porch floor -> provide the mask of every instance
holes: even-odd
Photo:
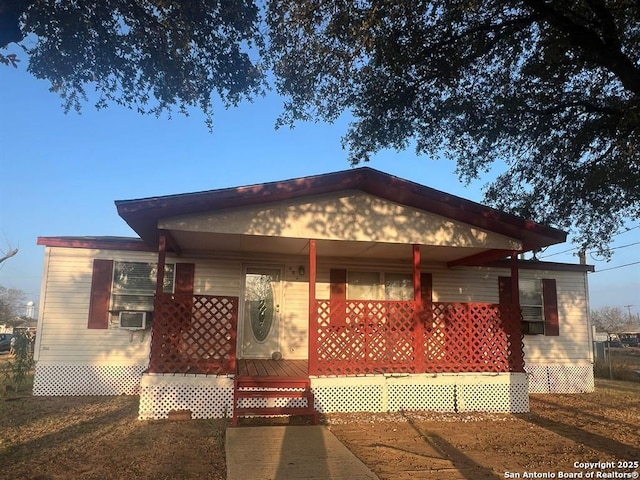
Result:
[[[308,360],[294,360],[248,359],[237,359],[237,375],[241,377],[303,377],[308,378]]]

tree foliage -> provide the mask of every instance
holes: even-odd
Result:
[[[142,113],[159,114],[177,109],[185,113],[192,107],[201,108],[210,123],[213,113],[213,95],[217,96],[227,107],[263,91],[264,73],[260,64],[251,58],[251,49],[259,54],[264,46],[259,29],[259,10],[252,0],[197,0],[186,2],[166,0],[109,0],[76,2],[72,0],[0,0],[0,22],[6,29],[0,39],[0,47],[26,38],[23,47],[29,58],[29,71],[38,78],[51,81],[51,90],[61,95],[66,109],[80,109],[89,89],[94,89],[98,96],[97,107],[103,107],[112,102],[136,109]],[[12,27],[17,20],[21,27],[18,33]]]
[[[584,246],[604,246],[626,217],[640,218],[640,4],[635,0],[534,0],[512,1],[480,0],[393,0],[332,1],[273,0],[269,3],[270,49],[279,91],[288,98],[281,123],[320,119],[332,121],[347,110],[355,117],[344,139],[352,165],[368,160],[373,153],[386,148],[404,149],[414,144],[418,153],[435,157],[445,155],[457,161],[459,175],[466,181],[479,177],[499,160],[507,167],[486,190],[486,199],[495,206],[547,224],[576,229]]]
[[[640,219],[640,3],[636,0],[267,0],[197,0],[184,3],[170,0],[113,0],[76,2],[72,0],[0,0],[0,47],[22,39],[33,75],[51,80],[53,90],[63,96],[67,108],[79,108],[91,87],[99,93],[98,107],[114,102],[151,114],[200,107],[211,122],[215,94],[228,106],[262,92],[266,79],[263,59],[270,65],[278,92],[286,98],[279,124],[292,124],[298,121],[333,121],[346,112],[354,118],[343,140],[352,164],[365,162],[381,149],[414,147],[419,155],[454,158],[463,181],[477,178],[496,166],[502,173],[486,189],[486,199],[495,206],[547,224],[575,230],[583,246],[604,248],[626,218]],[[16,57],[0,56],[0,62],[16,65]]]

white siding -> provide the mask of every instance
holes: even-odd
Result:
[[[47,247],[44,286],[39,330],[38,361],[42,363],[86,364],[99,365],[130,365],[147,363],[149,352],[149,331],[132,332],[115,328],[103,329],[87,329],[93,262],[94,258],[131,261],[157,262],[157,255],[150,253]]]
[[[112,328],[104,330],[87,328],[93,258],[131,261],[158,261],[155,253],[63,248],[47,248],[45,260],[45,274],[38,344],[39,362],[108,365],[146,364],[149,353],[149,331],[133,332]],[[282,354],[286,358],[306,358],[308,346],[308,260],[304,257],[253,257],[245,259],[237,256],[225,257],[168,257],[167,262],[191,262],[196,263],[194,293],[242,297],[242,278],[244,265],[277,265],[283,268],[283,292],[280,337]],[[587,323],[587,310],[586,273],[520,270],[520,278],[555,278],[557,282],[560,326],[560,337],[525,336],[525,361],[529,364],[573,364],[590,362],[590,349]],[[448,269],[441,265],[424,265],[422,270],[433,274],[433,297],[435,301],[456,302],[479,302],[498,303],[498,277],[511,274],[507,269],[458,268]],[[371,269],[380,271],[411,272],[410,262],[394,263],[390,262],[368,263],[320,258],[316,294],[317,298],[329,298],[329,272],[331,268]],[[300,265],[306,270],[302,276],[298,271]]]

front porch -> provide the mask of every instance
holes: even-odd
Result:
[[[238,297],[159,294],[156,299],[148,373],[156,374],[189,374],[227,376],[352,376],[380,374],[495,373],[524,372],[521,323],[519,311],[508,305],[476,303],[432,302],[426,305],[411,301],[347,301],[315,300],[309,327],[308,359],[272,361],[265,359],[237,359]]]

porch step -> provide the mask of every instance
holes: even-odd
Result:
[[[299,416],[310,416],[314,425],[319,424],[319,415],[314,406],[314,396],[311,390],[309,378],[303,377],[238,377],[234,379],[234,406],[232,425],[237,426],[240,418],[250,416]],[[296,399],[305,398],[307,405],[302,407],[262,407],[256,406],[244,407],[240,406],[242,399],[268,399],[271,398]]]

